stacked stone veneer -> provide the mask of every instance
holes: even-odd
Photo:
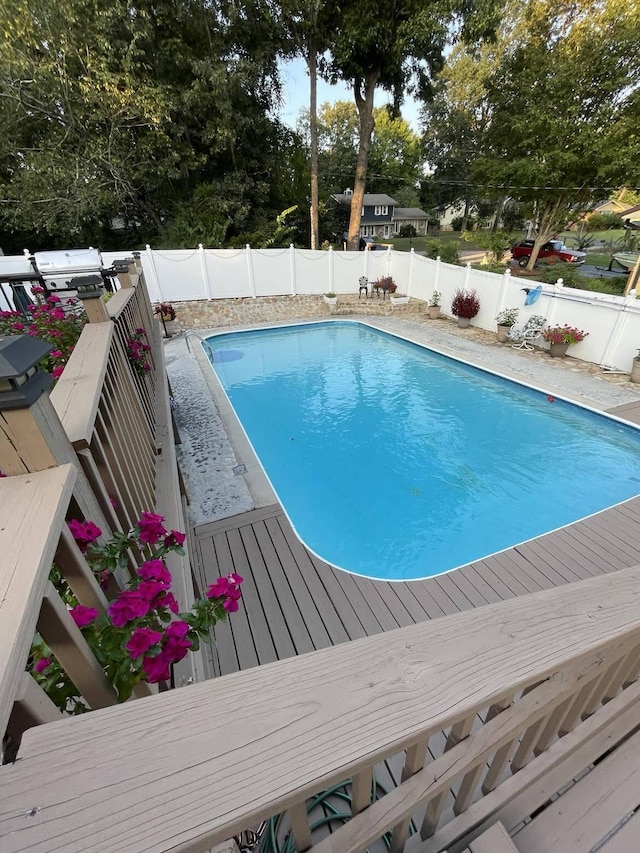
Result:
[[[394,304],[388,299],[374,298],[360,299],[354,294],[339,296],[336,306],[329,306],[321,295],[307,295],[207,300],[173,303],[176,310],[178,330],[202,329],[258,323],[287,321],[296,319],[321,318],[332,316],[375,315],[391,315],[395,316],[422,313],[426,310],[426,304],[422,300],[411,299],[409,303],[400,305]]]

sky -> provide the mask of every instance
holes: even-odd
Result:
[[[290,127],[295,128],[300,111],[309,107],[309,81],[305,62],[302,58],[298,58],[281,65],[284,103],[280,111],[281,120]],[[352,90],[341,83],[334,86],[328,84],[322,80],[318,78],[318,106],[325,102],[333,103],[343,100],[353,102],[353,95]],[[419,106],[412,98],[406,98],[402,108],[402,114],[416,133],[420,133],[419,120]],[[391,100],[388,93],[376,90],[374,105],[378,108]]]

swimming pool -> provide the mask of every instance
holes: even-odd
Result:
[[[640,432],[631,426],[465,364],[355,321],[334,321],[219,335],[208,339],[214,369],[293,526],[307,547],[329,563],[353,573],[388,580],[409,580],[440,574],[582,518],[640,494]]]

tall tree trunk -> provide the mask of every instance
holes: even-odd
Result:
[[[317,53],[315,42],[309,43],[308,62],[310,81],[310,161],[311,183],[310,224],[310,249],[319,249],[319,225],[318,172],[318,147],[317,124]]]
[[[496,233],[498,229],[500,220],[507,200],[509,196],[505,196],[500,199],[498,203],[494,212],[494,217],[491,229],[491,233]]]
[[[547,202],[544,207],[539,217],[539,226],[536,234],[534,238],[534,244],[526,269],[533,272],[541,247],[565,224],[566,216],[566,203],[564,195],[560,194],[553,202]]]
[[[467,231],[468,221],[471,202],[470,196],[467,192],[465,199],[465,205],[461,227],[461,234]]]
[[[359,117],[359,146],[356,164],[355,178],[351,206],[347,247],[349,251],[357,251],[359,247],[359,235],[362,210],[365,191],[368,160],[374,126],[373,110],[374,94],[380,72],[376,71],[369,73],[365,79],[356,78],[354,84],[355,101]]]

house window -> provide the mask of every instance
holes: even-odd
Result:
[[[384,216],[388,215],[388,207],[389,206],[386,205],[382,206],[375,206],[375,215],[377,216],[384,215]]]

